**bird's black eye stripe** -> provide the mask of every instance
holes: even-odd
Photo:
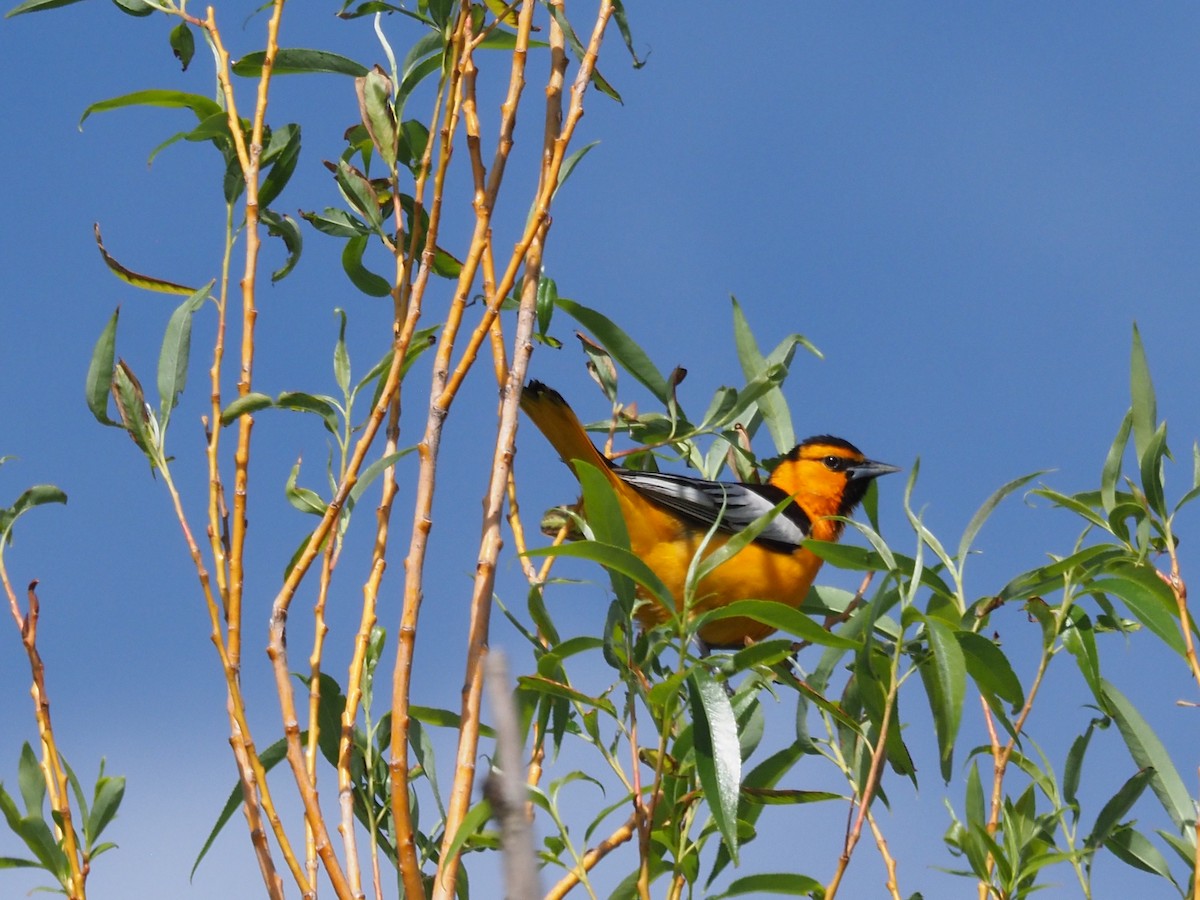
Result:
[[[843,471],[849,463],[849,459],[835,455],[829,455],[823,458],[824,465],[830,470],[836,472]]]

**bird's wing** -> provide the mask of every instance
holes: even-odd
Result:
[[[686,520],[707,530],[718,522],[718,530],[730,533],[740,532],[788,497],[781,489],[769,484],[756,485],[730,482],[717,482],[673,474],[638,471],[618,468],[615,474],[650,500],[676,513]],[[771,521],[754,540],[771,549],[787,552],[795,550],[807,536],[811,522],[798,504],[792,503]]]

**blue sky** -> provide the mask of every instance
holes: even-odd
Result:
[[[564,295],[606,312],[649,350],[659,368],[687,367],[683,402],[701,410],[717,386],[739,382],[728,296],[736,294],[763,346],[800,331],[826,358],[797,357],[787,389],[798,433],[840,433],[877,458],[922,471],[913,500],[951,546],[978,504],[1000,484],[1036,469],[1059,491],[1092,488],[1127,402],[1130,324],[1139,323],[1177,460],[1168,484],[1177,496],[1190,485],[1189,447],[1200,433],[1197,285],[1199,281],[1200,10],[1184,4],[775,4],[628,4],[637,49],[649,62],[634,72],[614,30],[600,64],[626,102],[591,95],[577,140],[599,140],[556,204],[546,266]],[[89,102],[148,87],[212,90],[203,49],[186,75],[169,55],[165,19],[130,20],[105,3],[89,2],[0,25],[0,73],[8,87],[3,137],[5,302],[0,305],[0,453],[19,457],[0,473],[4,503],[35,481],[60,484],[71,503],[24,520],[6,560],[17,584],[41,578],[42,642],[55,718],[66,753],[83,777],[103,754],[129,781],[127,801],[111,835],[122,847],[96,864],[91,897],[254,895],[258,875],[238,820],[188,887],[187,870],[232,781],[221,680],[196,581],[162,489],[124,435],[95,425],[82,400],[90,347],[115,306],[123,307],[118,349],[149,384],[171,300],[132,291],[107,273],[92,243],[91,223],[101,222],[109,250],[133,268],[196,284],[217,273],[221,215],[214,155],[205,147],[175,146],[146,168],[149,149],[188,123],[186,112],[122,110],[75,125]],[[364,372],[386,345],[388,309],[356,294],[339,270],[335,243],[307,229],[304,259],[291,278],[260,293],[258,389],[329,392],[334,305],[346,308],[355,371]],[[297,455],[315,486],[328,449],[319,428],[277,412],[256,425],[248,628],[263,624],[284,563],[308,525],[286,505],[282,483]],[[454,636],[447,650],[418,659],[419,702],[455,708],[463,663],[458,645],[475,553],[452,524],[465,509],[474,536],[481,475],[443,484],[435,516],[425,634]],[[336,193],[320,161],[335,156],[356,108],[349,78],[278,79],[273,116],[304,122],[305,150],[281,209],[335,205]],[[1179,663],[1142,636],[1106,639],[1106,675],[1130,695],[1193,773],[1196,714],[1174,703],[1195,696]],[[1072,545],[1079,528],[1069,516],[1013,497],[984,529],[968,573],[977,596]],[[901,860],[901,889],[957,897],[965,887],[929,867],[949,864],[937,839],[946,824],[934,759],[927,745],[920,798],[898,785],[883,826]],[[34,738],[25,659],[12,626],[0,628],[0,778],[12,783],[20,741]],[[380,58],[367,20],[345,23],[296,3],[288,11],[282,43],[335,50],[369,64]],[[1056,761],[1091,717],[1071,662],[1061,658],[1033,726]],[[771,865],[782,851],[819,879],[831,873],[841,824],[809,830],[785,819],[748,849],[750,864]],[[481,369],[450,418],[447,465],[478,465],[491,441],[495,386]],[[565,349],[537,349],[530,372],[566,393],[588,420],[605,415],[564,316],[554,323]],[[192,511],[203,508],[199,455],[204,369],[199,350],[170,442]],[[572,498],[575,483],[532,429],[524,428],[517,463],[527,512]],[[505,246],[522,220],[535,159],[537,89],[533,77],[500,220]],[[246,677],[261,743],[278,734],[278,716],[261,647],[266,631],[248,641]],[[1134,770],[1112,730],[1098,737],[1085,781],[1099,804]],[[607,603],[601,587],[565,591],[551,606],[565,634],[598,631]],[[235,56],[256,47],[265,24],[250,2],[217,7]],[[884,532],[900,550],[912,550],[896,477],[881,484]],[[401,511],[381,620],[395,623],[409,520]],[[859,847],[846,894],[870,896],[882,881],[874,848]],[[1104,860],[1105,891],[1162,890],[1149,877]],[[1191,510],[1178,521],[1186,576],[1200,522]],[[347,623],[357,605],[361,572],[346,564],[341,589]],[[523,582],[507,555],[497,590],[519,602]],[[1015,646],[1030,627],[1014,609],[996,624]],[[418,33],[400,18],[384,22],[398,48]],[[767,710],[785,736],[794,711],[785,701]],[[5,872],[5,893],[33,885]],[[928,727],[913,694],[913,728]],[[650,399],[626,378],[626,399]],[[518,646],[498,621],[496,643]],[[482,76],[502,77],[498,56]],[[0,833],[0,856],[16,848]],[[961,782],[949,790],[961,810]]]

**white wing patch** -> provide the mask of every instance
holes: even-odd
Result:
[[[615,474],[648,498],[706,529],[719,521],[718,530],[730,533],[739,532],[772,510],[786,495],[779,489],[769,485],[749,485],[731,482],[716,482],[672,474],[637,471],[618,468]],[[788,553],[797,548],[807,536],[807,518],[799,508],[793,505],[784,509],[754,540]]]

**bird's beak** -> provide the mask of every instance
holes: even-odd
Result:
[[[860,479],[869,480],[887,474],[902,471],[899,467],[880,462],[868,460],[850,466],[847,471],[851,480]]]

